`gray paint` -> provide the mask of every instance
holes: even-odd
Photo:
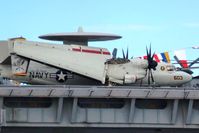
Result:
[[[45,86],[7,87],[0,86],[0,96],[3,101],[5,96],[16,96],[18,95],[26,97],[26,95],[20,95],[25,91],[33,90],[32,91],[34,95],[30,95],[30,97],[51,97],[53,101],[51,106],[47,108],[12,108],[2,105],[0,116],[1,120],[1,126],[5,132],[12,132],[13,127],[17,128],[20,132],[22,126],[25,131],[34,127],[47,131],[51,129],[54,131],[57,127],[58,130],[62,129],[65,131],[77,132],[81,130],[86,133],[93,131],[97,133],[101,131],[112,131],[125,129],[127,133],[131,131],[138,132],[138,131],[143,132],[149,131],[152,133],[158,131],[163,133],[167,131],[170,132],[180,132],[182,127],[183,128],[188,131],[195,131],[195,129],[199,130],[199,111],[193,105],[199,98],[189,96],[185,97],[185,92],[190,92],[189,94],[195,93],[199,90],[195,88],[161,88],[155,87],[157,88],[123,87],[100,87],[100,88],[93,86]],[[95,98],[93,97],[102,98],[118,98],[120,92],[121,94],[120,98],[124,98],[126,104],[121,108],[83,108],[77,105],[78,99],[84,97]],[[167,99],[167,106],[163,109],[143,109],[135,106],[137,98],[162,99]],[[61,95],[61,96],[50,94],[52,88],[55,91],[73,91],[75,95],[71,94],[70,97]],[[112,90],[114,96],[102,92],[107,90],[106,89]],[[138,93],[141,95],[132,95],[129,97],[128,93],[121,93],[124,92]],[[172,95],[168,94],[166,97],[162,95],[162,91],[172,93]],[[91,87],[93,91],[92,95],[90,95],[90,91]],[[150,96],[146,91],[150,91]],[[127,98],[124,94],[128,94]],[[12,90],[12,94],[10,95],[11,90]],[[96,93],[100,93],[97,96]]]

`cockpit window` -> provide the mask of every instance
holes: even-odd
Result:
[[[166,66],[166,70],[169,71],[174,71],[175,70],[175,66]]]

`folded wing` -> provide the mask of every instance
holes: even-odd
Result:
[[[111,56],[107,49],[88,47],[84,46],[72,45],[62,45],[32,42],[28,41],[23,41],[19,42],[15,41],[14,44],[13,48],[13,52],[17,55],[49,65],[67,70],[98,80],[104,83],[106,75],[105,70],[105,64],[106,60],[111,58]]]

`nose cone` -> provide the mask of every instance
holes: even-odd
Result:
[[[174,85],[178,86],[181,85],[182,85],[186,83],[191,81],[192,79],[192,75],[189,74],[185,72],[181,71],[176,71],[178,72],[174,73],[174,83],[173,81]]]
[[[191,81],[192,79],[192,75],[189,74],[185,72],[183,75],[183,81],[186,83]]]

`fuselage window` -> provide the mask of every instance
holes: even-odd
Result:
[[[8,97],[4,98],[4,104],[6,107],[15,108],[47,108],[51,106],[52,104],[52,99],[50,98],[38,98],[30,97],[32,98],[26,97]]]
[[[166,108],[167,104],[167,101],[166,100],[158,99],[159,100],[155,99],[136,99],[136,101],[135,105],[137,108],[144,109],[162,109]]]
[[[97,98],[80,98],[82,99],[78,99],[78,106],[82,108],[122,108],[125,104],[125,103],[124,99],[113,99]]]

